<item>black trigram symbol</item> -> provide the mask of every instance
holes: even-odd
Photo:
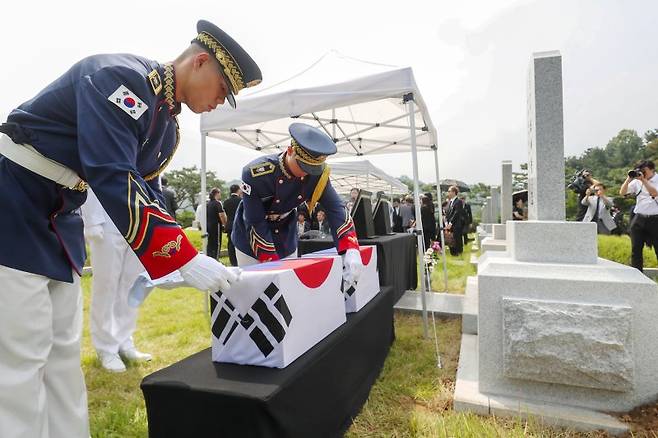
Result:
[[[214,336],[224,345],[230,338],[234,331],[237,327],[239,322],[242,318],[228,299],[218,291],[216,296],[211,294],[211,314],[215,314],[215,309],[220,305],[220,309],[214,322],[211,329]],[[225,337],[222,339],[222,334]],[[227,331],[227,326],[229,327]]]
[[[226,344],[239,324],[248,332],[250,337],[262,353],[266,357],[274,350],[275,346],[272,339],[277,343],[282,342],[292,319],[292,315],[282,294],[278,294],[279,290],[275,283],[271,283],[256,301],[246,315],[241,315],[224,295],[220,292],[212,295],[211,306],[211,314],[215,314],[216,307],[220,307],[212,327],[212,333],[222,345]]]
[[[261,324],[257,324],[250,333],[251,338],[266,358],[273,351],[274,346],[266,335],[266,331],[279,343],[284,339],[286,332],[286,327],[289,327],[292,316],[283,295],[278,293],[279,289],[274,283],[270,283],[260,298],[257,299],[250,310],[250,313],[257,315]],[[285,323],[285,327],[277,317],[278,316],[282,317]],[[278,296],[279,295],[277,300],[273,300]]]
[[[345,301],[355,293],[357,283],[352,283],[345,291],[345,281],[341,282],[341,292],[343,292]]]

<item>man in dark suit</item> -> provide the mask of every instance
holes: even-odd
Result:
[[[168,182],[167,178],[163,176],[161,179],[161,184],[162,192],[165,202],[165,207],[168,213],[176,220],[176,211],[178,207],[175,197],[174,191],[168,187]]]
[[[326,214],[324,210],[318,210],[316,214],[317,222],[318,223],[314,224],[314,229],[318,230],[324,234],[331,234],[331,230],[329,222],[326,219]]]
[[[393,203],[392,220],[391,219],[392,227],[392,232],[403,232],[402,221],[402,217],[400,211],[400,202],[399,198],[394,198],[392,202]]]
[[[456,256],[461,255],[463,251],[463,241],[462,235],[465,223],[465,218],[463,202],[458,197],[459,189],[455,186],[451,186],[448,190],[448,202],[446,216],[446,230],[453,232],[454,242],[450,249],[451,255]]]
[[[226,230],[228,239],[227,243],[230,262],[232,266],[238,266],[236,257],[235,248],[231,240],[231,235],[234,218],[237,209],[242,197],[242,192],[238,184],[234,184],[230,186],[230,197],[222,204],[227,217]]]
[[[309,221],[307,220],[306,213],[303,211],[298,211],[297,220],[297,234],[298,238],[303,234],[311,229],[311,225]]]

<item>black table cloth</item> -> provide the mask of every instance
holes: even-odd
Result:
[[[359,245],[377,245],[377,251],[380,286],[393,286],[393,303],[396,303],[406,290],[416,289],[418,278],[416,236],[408,233],[397,233],[392,235],[380,236],[368,239],[359,239]],[[335,246],[331,238],[325,239],[304,239],[299,241],[298,246],[299,255],[305,254],[329,248]]]
[[[329,437],[342,436],[367,399],[370,389],[380,372],[394,336],[392,301],[392,287],[382,287],[380,293],[357,313],[348,314],[347,322],[286,368],[281,369],[213,363],[209,348],[144,378],[141,385],[147,409],[150,438],[171,437]]]

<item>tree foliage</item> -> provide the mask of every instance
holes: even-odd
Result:
[[[180,209],[190,209],[195,210],[199,204],[199,196],[201,189],[201,176],[200,171],[196,166],[168,171],[164,176],[167,177],[169,187],[174,191],[177,203]],[[208,192],[214,187],[219,188],[222,192],[223,196],[226,196],[225,186],[225,182],[217,177],[214,171],[206,171],[207,188]],[[207,200],[207,193],[202,197]]]
[[[647,150],[646,143],[634,130],[623,129],[603,147],[590,147],[583,154],[566,158],[565,167],[567,181],[570,182],[572,176],[578,171],[585,168],[590,170],[595,178],[610,187],[617,187],[622,184],[627,172],[640,159],[653,159],[658,155]],[[648,132],[644,135],[651,137]]]
[[[436,191],[436,183],[425,183],[419,180],[419,189],[420,193],[430,192],[434,195]],[[398,179],[409,188],[409,193],[413,193],[414,189],[414,184],[413,179],[405,175],[401,175]]]

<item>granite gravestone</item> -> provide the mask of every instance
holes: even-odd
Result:
[[[502,162],[501,195],[501,223],[505,225],[508,220],[513,220],[512,214],[513,202],[512,198],[513,194],[512,189],[512,162],[507,160]]]
[[[471,357],[478,363],[476,376],[478,395],[465,399],[459,377],[455,394],[455,408],[490,412],[514,414],[531,405],[533,414],[543,416],[556,424],[573,425],[575,421],[584,428],[617,427],[619,422],[596,411],[617,412],[628,410],[658,397],[658,346],[648,334],[658,330],[658,289],[655,283],[633,268],[597,257],[597,236],[595,223],[565,222],[561,58],[558,52],[536,53],[531,60],[528,95],[529,177],[530,221],[507,221],[507,252],[485,253],[478,262],[477,290],[478,304],[478,334]]]
[[[491,217],[492,223],[496,224],[500,223],[500,186],[491,186]]]
[[[535,53],[529,69],[528,90],[528,148],[529,152],[528,171],[528,185],[529,189],[528,212],[529,220],[565,220],[564,152],[562,81],[562,68],[561,55],[556,51]]]

